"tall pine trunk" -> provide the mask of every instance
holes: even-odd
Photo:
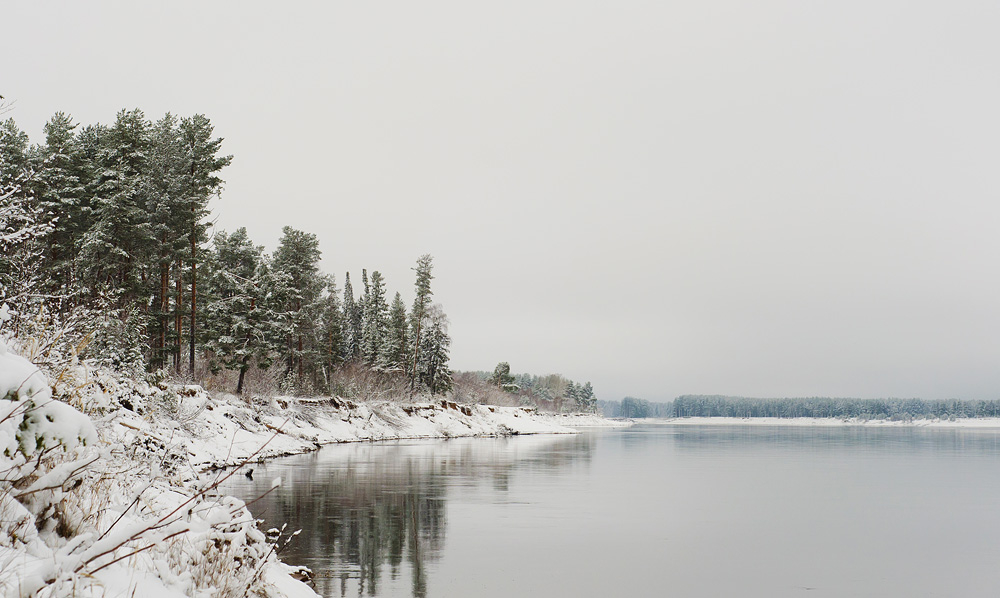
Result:
[[[155,350],[155,355],[156,365],[161,368],[166,366],[167,354],[166,336],[169,325],[168,302],[168,291],[169,265],[163,262],[161,257],[160,276],[159,305],[159,313],[160,327],[159,336]]]
[[[175,369],[179,374],[181,367],[181,358],[183,343],[183,336],[182,332],[183,324],[183,313],[182,309],[183,301],[183,268],[182,263],[179,259],[177,263],[176,300],[175,326],[177,337],[174,355],[174,365]]]
[[[415,392],[417,372],[417,366],[419,350],[420,346],[421,318],[416,318],[416,332],[415,336],[413,360],[411,375],[410,395],[412,399]]]
[[[236,392],[237,395],[242,395],[246,371],[248,370],[250,357],[246,356],[243,360],[241,367],[240,366],[238,381]]]

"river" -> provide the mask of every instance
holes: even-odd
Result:
[[[255,465],[254,480],[235,475],[224,490],[249,501],[266,492],[274,478],[281,477],[283,485],[250,506],[270,526],[302,531],[280,553],[284,561],[312,568],[316,590],[323,596],[427,597],[592,596],[770,597],[795,596],[996,596],[1000,590],[1000,430],[851,427],[692,426],[640,425],[631,428],[591,430],[580,434],[368,443],[330,446],[316,452]]]

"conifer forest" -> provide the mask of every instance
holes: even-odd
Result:
[[[432,255],[416,258],[410,306],[377,269],[344,274],[340,286],[333,275],[321,271],[318,235],[285,226],[278,246],[271,254],[251,239],[244,227],[229,232],[212,227],[210,202],[223,193],[223,169],[232,162],[207,115],[178,116],[169,113],[154,121],[137,109],[119,111],[111,124],[79,124],[67,113],[56,112],[44,126],[44,139],[34,143],[11,117],[0,123],[0,304],[4,304],[3,325],[15,335],[47,329],[41,337],[74,350],[79,356],[126,374],[181,378],[243,395],[249,386],[262,393],[351,396],[364,399],[395,399],[454,391],[456,375],[449,368],[449,321],[440,303],[434,301]],[[592,387],[554,375],[546,378],[524,374],[512,385],[504,374],[477,372],[462,374],[456,395],[464,399],[539,406],[556,410],[593,410],[595,403]]]

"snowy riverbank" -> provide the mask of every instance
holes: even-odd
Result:
[[[241,472],[231,465],[309,451],[330,443],[414,438],[575,433],[574,427],[630,425],[593,415],[549,415],[522,408],[456,404],[448,401],[362,404],[339,399],[276,398],[265,404],[250,404],[232,395],[211,396],[199,387],[135,382],[77,368],[61,374],[54,384],[28,362],[0,346],[0,596],[82,597],[147,596],[156,598],[213,597],[311,598],[317,595],[275,556],[276,538],[260,531],[242,501],[219,494],[217,487],[222,478]]]
[[[529,408],[458,404],[447,400],[407,403],[357,403],[341,399],[298,399],[287,397],[274,398],[268,405],[252,406],[232,395],[212,397],[199,387],[189,386],[182,390],[176,419],[163,421],[128,410],[118,410],[104,421],[108,433],[118,442],[129,444],[148,436],[176,446],[176,452],[185,456],[186,466],[192,473],[239,464],[248,459],[258,460],[305,452],[333,443],[405,439],[536,434],[571,434],[584,427],[612,427],[632,425],[589,414],[543,414]]]
[[[636,422],[676,425],[730,425],[830,427],[853,426],[884,427],[959,428],[1000,428],[1000,418],[957,418],[952,420],[932,419],[887,420],[852,418],[843,419],[837,418],[776,418],[686,417],[684,418],[663,418],[640,420],[632,420]]]

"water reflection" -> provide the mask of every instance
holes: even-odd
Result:
[[[657,441],[656,434],[670,434],[679,451],[703,452],[708,449],[718,451],[746,449],[773,451],[802,450],[827,453],[834,451],[867,452],[882,455],[903,452],[909,455],[930,453],[935,454],[960,454],[965,457],[976,456],[994,457],[1000,454],[1000,428],[946,428],[859,426],[806,427],[801,426],[751,425],[727,425],[636,427],[627,437],[629,442],[638,445]]]
[[[385,584],[409,581],[408,593],[417,598],[426,598],[429,568],[441,557],[445,539],[448,495],[487,484],[492,501],[502,501],[518,476],[546,476],[569,467],[588,467],[594,450],[594,438],[586,435],[416,441],[333,446],[311,454],[276,460],[256,468],[253,481],[237,475],[224,490],[250,501],[268,491],[275,476],[283,478],[282,486],[253,504],[251,510],[271,528],[287,523],[289,531],[304,530],[280,553],[284,561],[312,568],[316,590],[323,596],[386,595]]]

